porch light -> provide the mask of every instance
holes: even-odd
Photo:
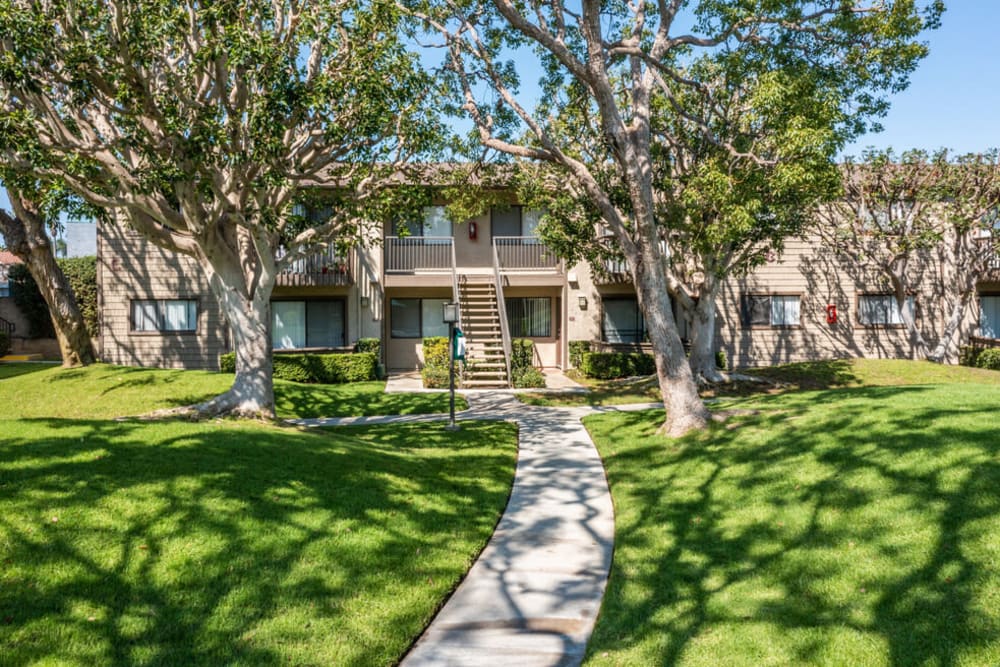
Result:
[[[459,305],[456,303],[445,303],[443,306],[443,322],[449,324],[456,324],[459,320]]]
[[[582,295],[578,297],[578,305],[580,310],[586,310],[588,306],[588,301],[586,296]]]

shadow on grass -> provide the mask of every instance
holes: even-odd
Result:
[[[443,393],[388,394],[384,392],[384,382],[365,382],[336,385],[307,385],[290,382],[277,381],[275,385],[276,404],[279,416],[308,418],[319,417],[333,417],[443,413],[449,410],[449,396]],[[463,397],[457,396],[455,409],[462,410],[468,407]]]
[[[625,414],[587,420],[604,457],[616,507],[616,563],[588,655],[600,665],[602,652],[625,652],[629,664],[937,664],[993,664],[1000,649],[1000,615],[993,604],[1000,589],[994,567],[1000,499],[1000,440],[992,423],[998,391],[984,397],[984,387],[872,387],[760,398],[760,415],[742,418],[739,429],[716,425],[707,433],[669,442],[652,438],[661,416],[658,412]]]
[[[2,362],[0,365],[0,380],[17,377],[19,376],[46,370],[59,366],[58,362],[48,363],[29,363],[7,362]]]
[[[514,429],[508,425],[467,424],[459,434],[446,433],[440,424],[373,429],[374,439],[363,430],[314,433],[226,424],[136,423],[40,419],[11,422],[0,451],[0,641],[4,665],[25,665],[43,659],[110,664],[386,664],[397,660],[490,533],[506,499],[513,473]]]

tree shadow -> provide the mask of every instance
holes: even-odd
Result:
[[[51,369],[52,368],[58,366],[58,363],[39,363],[37,362],[29,363],[5,362],[0,364],[0,380],[8,379],[28,374]]]
[[[459,435],[445,432],[442,425],[417,425],[368,430],[338,430],[335,434],[215,423],[120,423],[92,420],[33,419],[10,423],[0,454],[0,642],[4,665],[28,665],[40,659],[126,664],[376,664],[396,661],[490,534],[507,497],[513,473],[513,427],[467,424]]]
[[[1000,622],[989,606],[998,589],[989,561],[996,548],[996,518],[1000,511],[1000,443],[983,423],[996,413],[989,401],[975,395],[980,388],[877,387],[759,398],[760,414],[741,418],[741,428],[713,427],[710,432],[668,444],[652,438],[660,414],[624,413],[607,422],[587,422],[603,452],[616,505],[616,559],[601,617],[588,653],[640,650],[644,664],[676,665],[690,659],[708,664],[750,664],[751,658],[794,664],[886,662],[896,665],[930,663],[947,666],[995,653]],[[938,400],[948,392],[965,391],[960,400]],[[636,443],[610,445],[612,437]]]

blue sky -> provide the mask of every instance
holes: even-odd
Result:
[[[980,151],[1000,146],[1000,35],[996,32],[1000,22],[1000,0],[946,0],[948,7],[939,30],[927,34],[930,53],[912,76],[909,88],[893,97],[891,110],[883,122],[884,132],[863,136],[844,151],[846,155],[859,155],[865,147],[921,148],[931,150],[945,146],[960,153]],[[0,193],[0,207],[9,208],[5,193]],[[536,77],[526,73],[521,77],[526,83]],[[534,86],[526,85],[526,92]]]

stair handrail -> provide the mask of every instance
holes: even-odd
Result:
[[[0,332],[6,333],[9,337],[12,335],[15,329],[15,325],[11,322],[3,318],[0,318]]]
[[[462,316],[462,305],[460,299],[460,295],[457,270],[457,266],[455,244],[451,243],[451,270],[452,276],[453,298],[452,302],[457,305],[458,315],[458,321],[457,325],[459,329],[463,329]]]
[[[492,247],[493,255],[493,262],[495,286],[497,298],[497,303],[504,354],[504,360],[506,371],[506,375],[508,386],[512,386],[513,382],[511,371],[512,344],[508,326],[502,280],[499,264],[499,259],[496,246],[494,243]]]

